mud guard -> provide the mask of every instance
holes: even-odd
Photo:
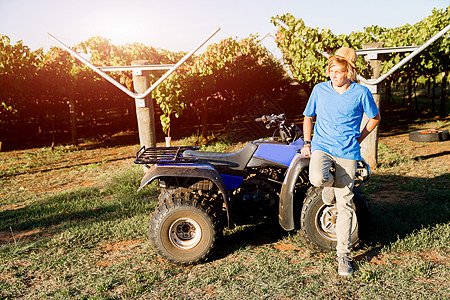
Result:
[[[289,167],[281,188],[279,206],[279,223],[282,228],[287,231],[291,231],[295,228],[294,217],[294,204],[293,202],[294,190],[298,177],[300,173],[304,168],[309,166],[310,158],[300,154],[296,154],[292,160]]]
[[[189,164],[153,164],[150,168],[146,173],[141,181],[140,188],[139,186],[138,192],[144,187],[156,179],[161,178],[167,177],[178,178],[198,178],[211,180],[217,187],[223,196],[226,208],[229,225],[230,225],[229,203],[228,192],[224,182],[219,174],[215,168],[209,165]]]

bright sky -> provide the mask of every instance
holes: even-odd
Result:
[[[255,33],[262,37],[277,30],[270,22],[271,17],[288,13],[304,20],[308,27],[328,28],[335,34],[347,34],[353,31],[361,31],[365,26],[378,25],[384,27],[397,27],[408,23],[413,24],[431,14],[433,8],[445,8],[450,5],[449,0],[381,0],[373,1],[287,0],[167,0],[163,1],[147,0],[79,0],[75,1],[53,0],[0,0],[0,34],[8,36],[14,43],[20,39],[33,50],[43,46],[46,51],[55,43],[47,38],[46,33],[50,33],[69,46],[75,45],[93,36],[101,36],[109,39],[116,45],[132,42],[140,42],[154,47],[176,51],[189,51],[193,48],[218,26],[222,28],[210,42],[217,42],[221,39],[232,36],[242,38]]]

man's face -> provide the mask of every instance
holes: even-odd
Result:
[[[347,77],[346,71],[343,67],[336,65],[332,65],[329,70],[329,76],[332,82],[333,86],[338,87],[340,87],[346,85],[350,81]]]

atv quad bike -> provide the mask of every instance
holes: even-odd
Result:
[[[264,123],[267,129],[275,129],[273,136],[267,140],[260,139],[249,143],[239,151],[228,153],[198,151],[198,147],[164,147],[142,148],[137,152],[135,163],[147,165],[149,168],[142,180],[139,190],[156,179],[161,190],[158,205],[152,214],[149,227],[149,236],[154,247],[161,256],[173,262],[187,264],[201,261],[209,255],[219,235],[225,227],[256,223],[277,218],[280,225],[285,231],[291,231],[297,228],[304,241],[313,247],[326,250],[334,250],[336,245],[336,234],[335,230],[337,210],[334,205],[329,206],[323,203],[321,196],[322,189],[314,187],[310,184],[308,177],[309,158],[300,154],[300,150],[303,146],[302,131],[294,124],[290,124],[286,121],[285,114],[279,115],[265,115],[255,121]],[[362,183],[368,180],[370,175],[370,167],[362,160],[358,165],[353,201],[355,209],[352,227],[352,247],[359,242],[369,215],[367,200],[359,189]]]

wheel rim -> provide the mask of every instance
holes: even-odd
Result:
[[[202,232],[199,224],[195,220],[188,218],[181,218],[172,223],[169,230],[169,239],[172,244],[176,247],[182,249],[190,249],[196,246],[200,241]]]
[[[318,211],[315,220],[316,229],[322,237],[329,240],[336,241],[337,240],[336,231],[337,209],[335,205],[330,206],[328,205],[323,205]],[[356,229],[357,224],[356,213],[353,211],[352,218],[351,233],[353,234]]]

